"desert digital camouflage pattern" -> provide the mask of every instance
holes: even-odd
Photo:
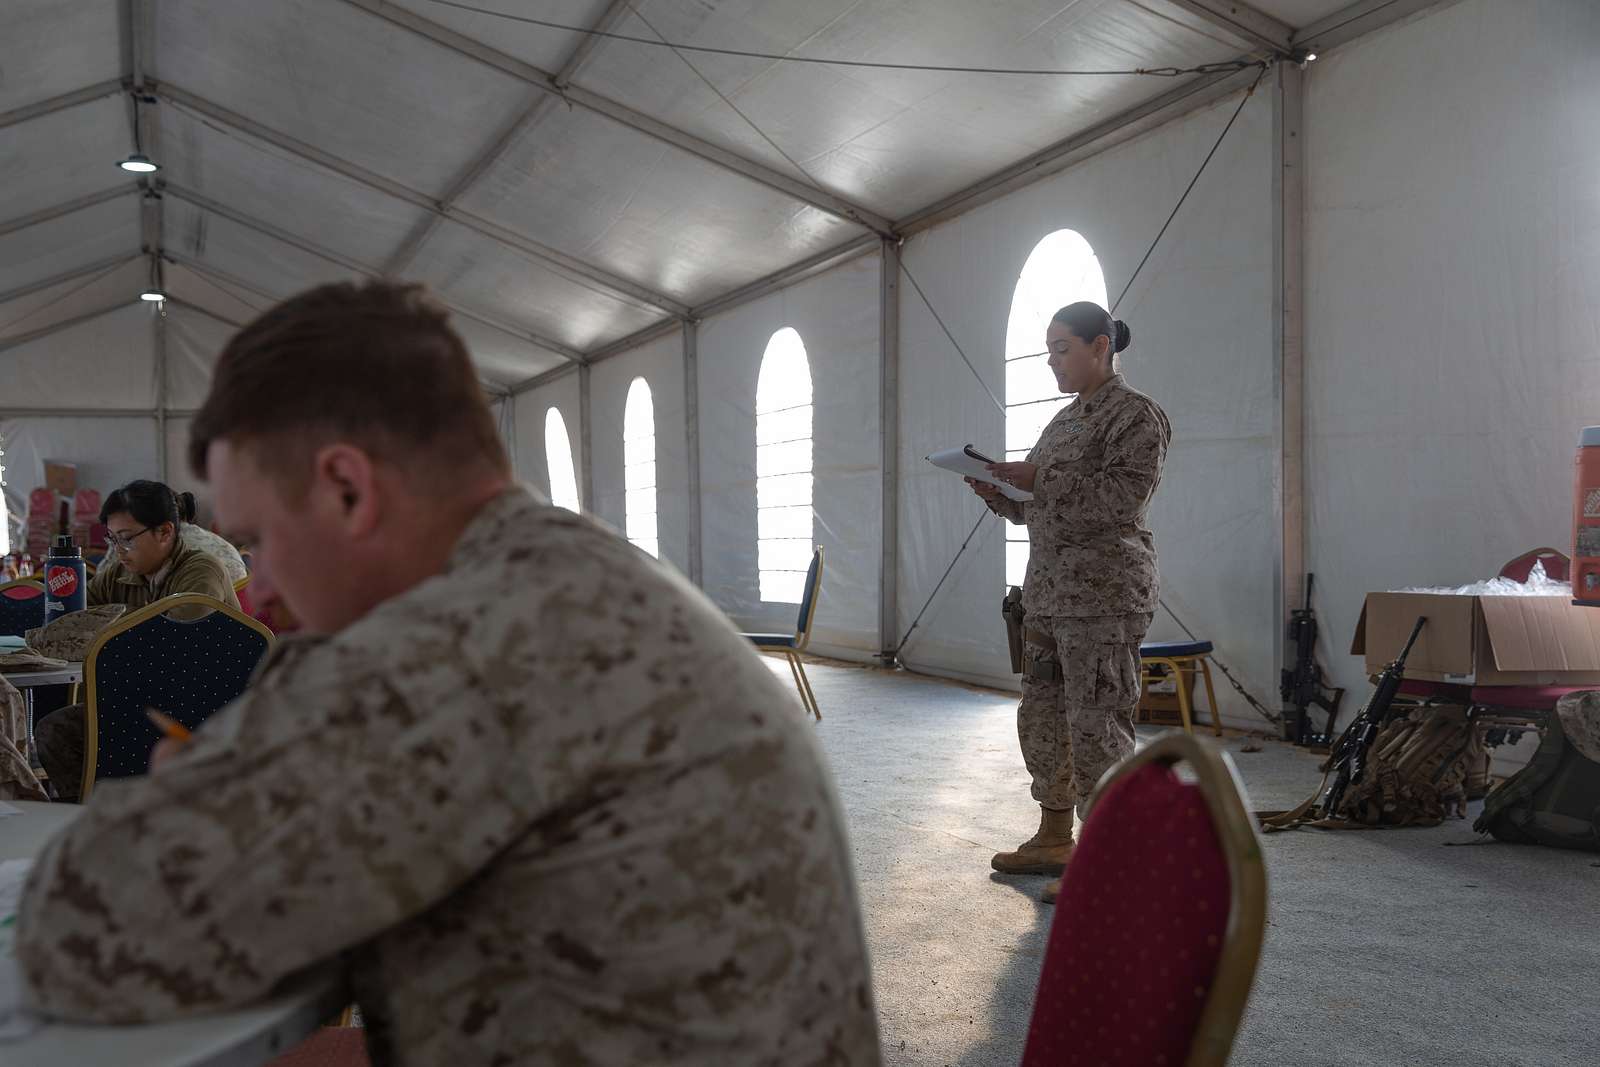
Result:
[[[1067,810],[1085,802],[1105,769],[1134,751],[1133,715],[1140,695],[1139,651],[1159,598],[1159,573],[1152,535],[1146,523],[1148,507],[1159,481],[1172,430],[1159,405],[1115,375],[1090,396],[1073,401],[1051,420],[1026,458],[1038,467],[1032,500],[1021,504],[1001,497],[989,504],[996,514],[1028,527],[1031,551],[1022,595],[1026,617],[1025,656],[1031,662],[1060,664],[1060,680],[1023,675],[1017,729],[1035,800],[1048,809]]]
[[[1025,764],[1032,778],[1032,797],[1043,806],[1055,810],[1075,809],[1087,801],[1103,772],[1135,750],[1133,716],[1140,696],[1139,647],[1153,617],[1149,614],[1078,618],[1028,619],[1029,631],[1049,634],[1056,644],[1049,648],[1029,639],[1027,652],[1030,660],[1061,665],[1060,681],[1022,676],[1023,695],[1018,709],[1018,731]]]
[[[989,506],[998,514],[1029,529],[1030,551],[1022,604],[1029,616],[1085,617],[1153,612],[1158,602],[1159,576],[1152,535],[1146,524],[1148,506],[1158,484],[1171,431],[1166,415],[1152,399],[1129,387],[1119,373],[1088,397],[1065,406],[1046,427],[1025,460],[1039,467],[1031,501],[1020,503],[1001,498]]]
[[[375,1065],[877,1065],[879,1052],[867,959],[840,810],[802,708],[725,618],[680,576],[595,524],[515,488],[488,505],[464,534],[445,573],[410,589],[331,638],[287,638],[274,649],[248,694],[208,721],[185,753],[145,779],[103,783],[80,818],[40,856],[24,893],[17,951],[37,1007],[66,1019],[135,1022],[209,1012],[258,999],[291,972],[342,954],[366,1023]]]

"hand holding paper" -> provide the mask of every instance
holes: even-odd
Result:
[[[934,465],[982,483],[995,486],[1006,497],[1014,501],[1025,502],[1033,499],[1032,494],[1002,481],[988,470],[988,466],[997,462],[979,453],[969,444],[962,447],[943,450],[924,457]]]

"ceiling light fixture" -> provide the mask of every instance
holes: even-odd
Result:
[[[150,257],[150,271],[148,284],[140,294],[140,300],[161,304],[167,299],[164,289],[164,273],[160,255],[153,253]]]
[[[153,96],[144,96],[137,90],[132,93],[133,109],[133,127],[134,151],[124,159],[120,160],[117,165],[125,171],[138,174],[148,174],[159,170],[160,166],[143,153],[140,132],[140,103],[154,103],[157,99]]]

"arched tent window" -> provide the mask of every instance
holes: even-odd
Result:
[[[628,540],[652,556],[659,558],[656,491],[656,445],[652,395],[647,382],[640,376],[631,383],[625,404],[624,431],[625,528]]]
[[[563,417],[557,408],[551,407],[547,412],[545,424],[545,447],[552,503],[575,512],[580,510],[575,469],[570,441]]]
[[[1105,306],[1107,299],[1104,277],[1098,259],[1089,244],[1078,232],[1066,228],[1047,235],[1032,250],[1021,271],[1011,305],[1006,338],[1006,459],[1022,460],[1051,419],[1071,397],[1060,394],[1047,362],[1045,334],[1053,314],[1063,306],[1086,299]],[[1026,571],[1029,547],[1025,526],[1006,523],[1006,585],[1022,585]]]
[[[756,402],[757,444],[758,561],[761,601],[799,604],[812,555],[813,427],[812,384],[806,349],[796,330],[785,326],[770,338],[759,371]]]

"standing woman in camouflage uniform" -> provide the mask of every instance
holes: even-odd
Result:
[[[1031,550],[1022,596],[1025,612],[1023,694],[1018,713],[1019,739],[1042,819],[1038,832],[1014,851],[993,856],[993,869],[1012,874],[1061,874],[1073,844],[1074,809],[1086,801],[1104,771],[1134,751],[1133,713],[1139,698],[1139,647],[1151,623],[1158,596],[1157,558],[1145,515],[1159,480],[1171,432],[1166,415],[1153,400],[1129,387],[1116,369],[1115,354],[1128,347],[1131,331],[1097,304],[1083,301],[1058,310],[1047,330],[1048,363],[1062,393],[1077,395],[1047,426],[1024,462],[992,464],[988,469],[1000,480],[1034,494],[1028,503],[1010,501],[991,485],[968,481],[994,513],[1028,528]],[[1060,881],[1047,885],[1043,899],[1053,901]]]

